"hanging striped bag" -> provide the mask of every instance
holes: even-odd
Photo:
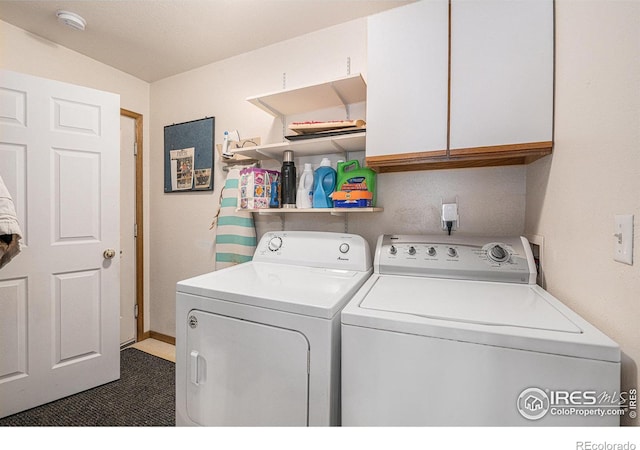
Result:
[[[219,211],[211,226],[216,228],[215,250],[216,254],[215,269],[217,270],[252,260],[256,245],[256,231],[252,213],[238,210],[238,195],[240,172],[238,168],[230,168],[221,194]]]

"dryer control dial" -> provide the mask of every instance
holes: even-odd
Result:
[[[350,248],[349,244],[345,243],[342,243],[339,247],[339,251],[344,254],[348,252]]]
[[[268,249],[273,252],[278,251],[282,246],[282,242],[283,244],[282,238],[278,236],[275,236],[268,241]]]
[[[389,249],[389,253],[392,255],[396,255],[397,251],[397,248],[393,245],[391,245]]]
[[[456,257],[458,256],[458,252],[456,248],[452,247],[449,247],[447,253],[449,257]]]
[[[427,253],[428,255],[432,257],[436,255],[437,251],[436,251],[435,247],[432,246],[428,248]]]
[[[416,250],[414,246],[410,246],[408,250],[408,254],[412,256],[416,254]]]
[[[499,263],[508,261],[511,255],[510,255],[509,251],[499,244],[495,244],[487,251],[487,255],[489,259],[495,262]]]

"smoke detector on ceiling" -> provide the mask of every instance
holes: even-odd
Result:
[[[65,25],[77,30],[84,31],[86,26],[86,22],[84,18],[79,15],[72,12],[62,10],[58,10],[56,14],[59,21]]]

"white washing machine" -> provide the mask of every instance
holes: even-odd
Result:
[[[492,238],[383,235],[377,241],[373,274],[342,312],[342,424],[346,426],[459,425],[519,426],[538,425],[544,426],[619,425],[620,403],[620,350],[618,345],[536,284],[534,262],[528,241],[524,238]]]
[[[177,286],[176,315],[176,425],[228,426],[303,426],[340,425],[340,311],[372,273],[371,256],[367,242],[360,236],[347,234],[291,231],[266,233],[259,242],[252,261],[179,282]]]

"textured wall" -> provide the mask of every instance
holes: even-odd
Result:
[[[543,267],[548,290],[621,345],[623,353],[623,391],[638,387],[638,362],[640,358],[640,300],[640,273],[637,250],[633,267],[613,261],[614,214],[635,214],[636,228],[640,214],[640,58],[640,2],[580,2],[560,0],[556,2],[556,89],[554,154],[529,166],[527,170],[527,195],[526,232],[544,237]]]

